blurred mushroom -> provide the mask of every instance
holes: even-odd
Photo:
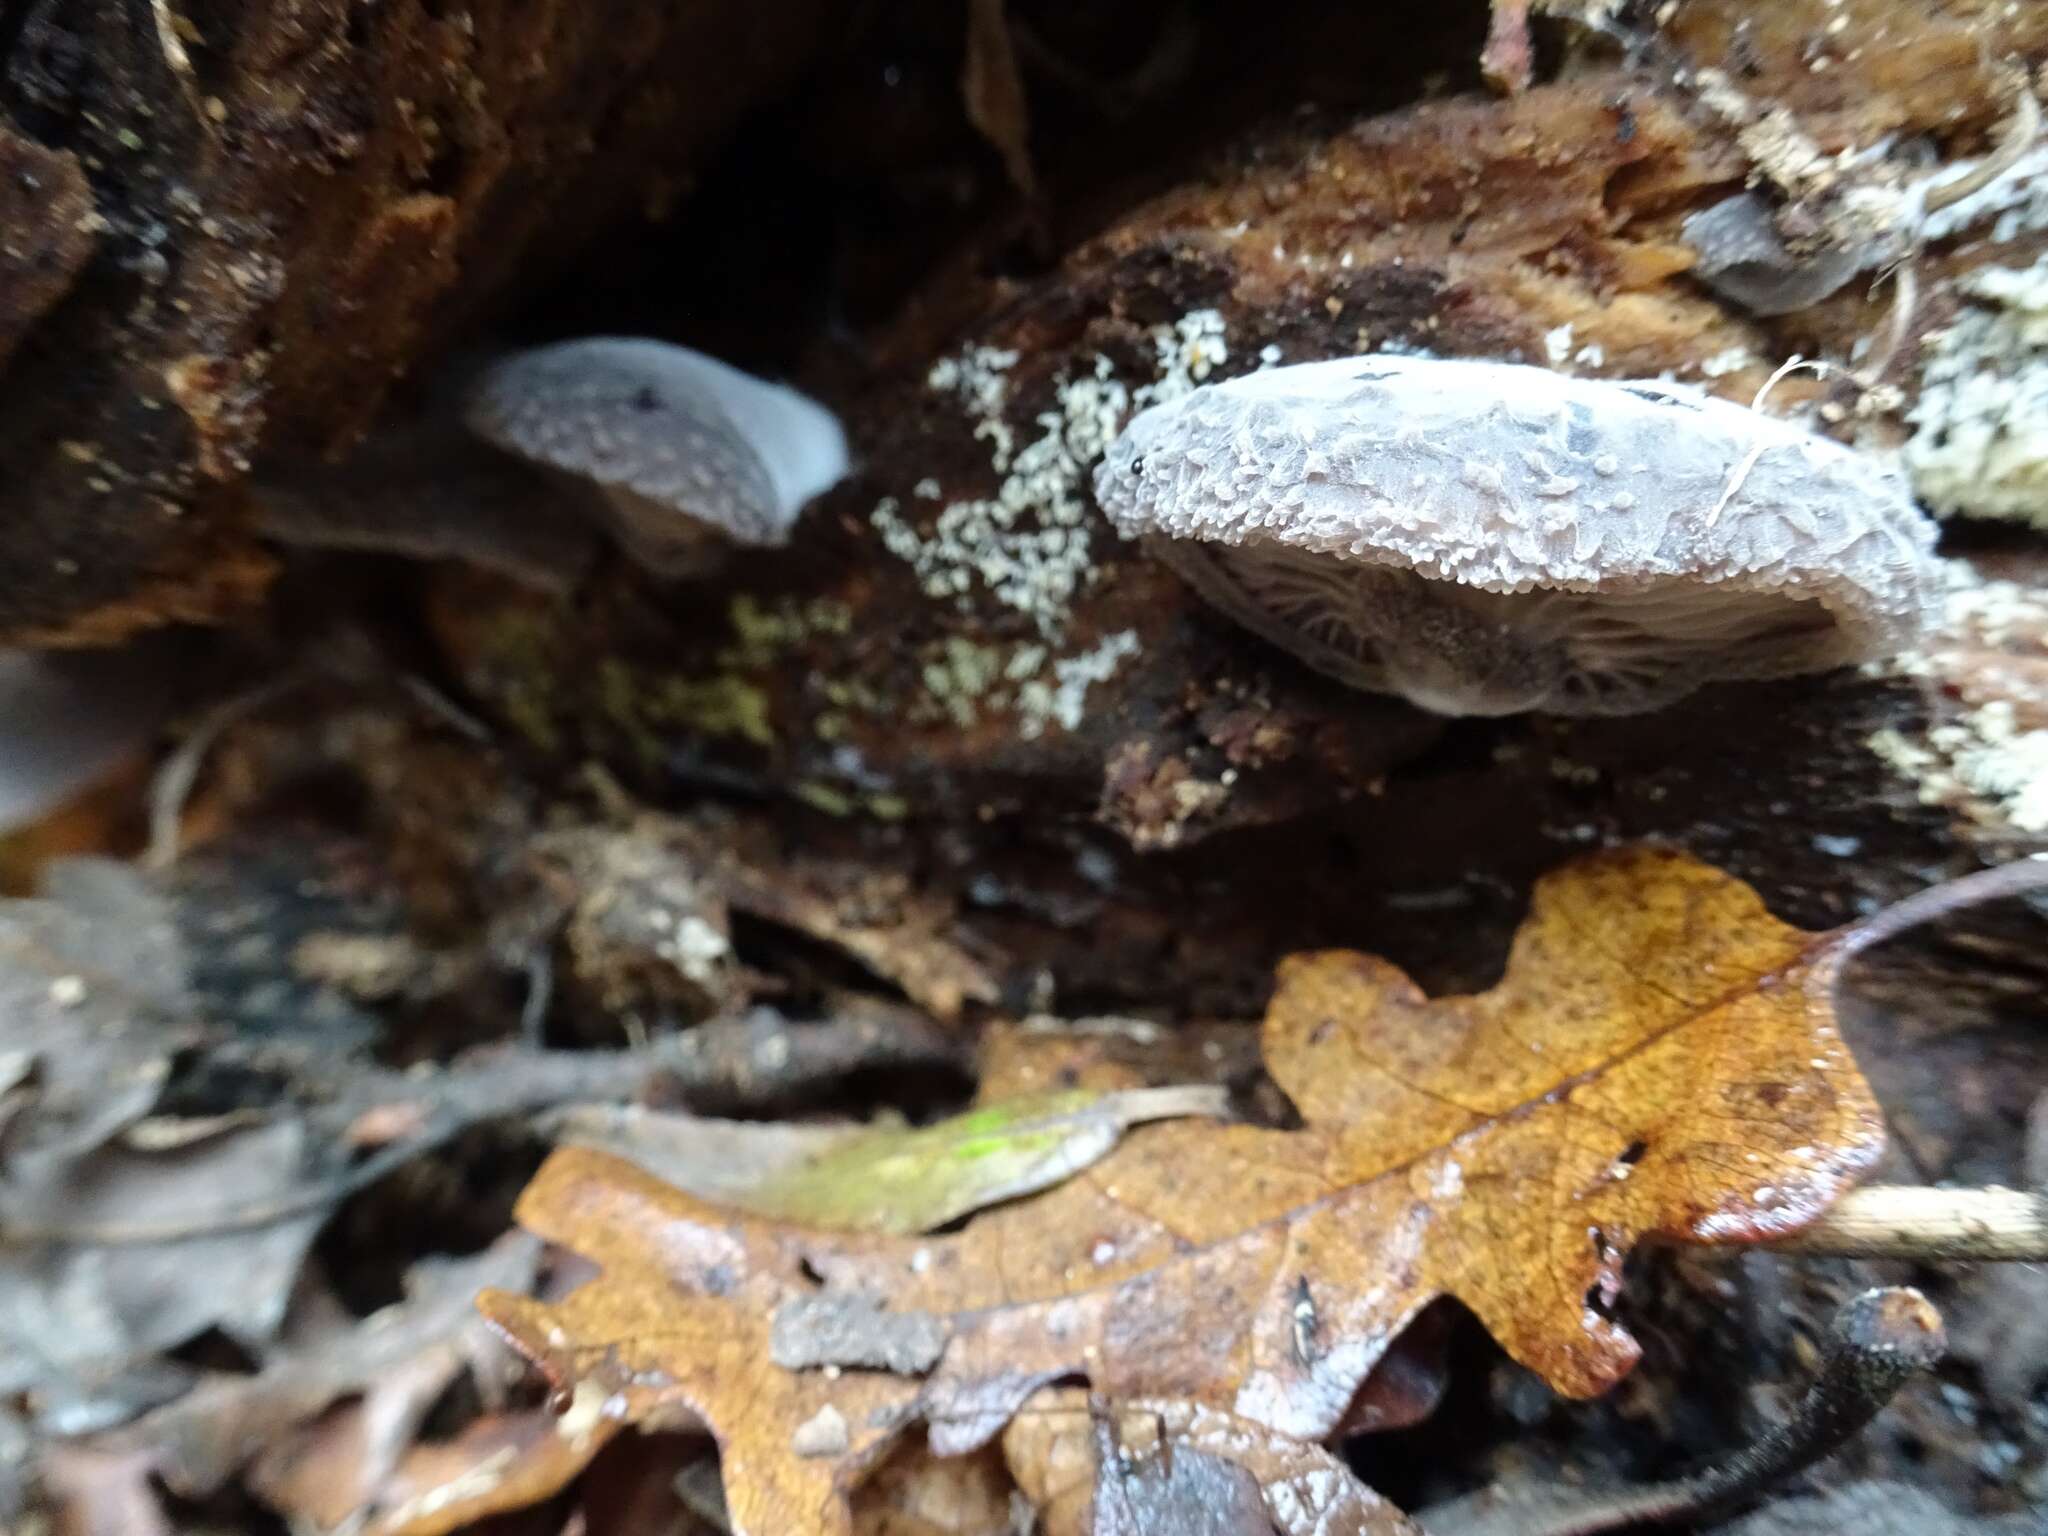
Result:
[[[1659,707],[1710,681],[1821,671],[1906,647],[1929,618],[1937,587],[1932,523],[1916,510],[1897,474],[1834,442],[1681,386],[1589,380],[1493,362],[1370,357],[1270,369],[1151,407],[1128,424],[1095,474],[1096,497],[1124,535],[1144,538],[1206,598],[1252,630],[1352,687],[1396,694],[1444,715],[1629,714]]]
[[[380,424],[340,463],[293,461],[265,463],[253,481],[263,534],[298,547],[371,551],[420,559],[453,559],[484,567],[545,590],[568,591],[593,563],[609,503],[595,486],[568,484],[475,439],[434,402],[413,413]]]
[[[472,432],[499,449],[597,485],[606,494],[613,530],[632,558],[659,574],[680,575],[703,569],[726,544],[781,546],[805,503],[838,481],[848,467],[844,435],[833,413],[791,389],[762,381],[687,348],[638,338],[588,338],[517,352],[486,366],[468,387],[462,415]]]
[[[183,651],[177,637],[150,636],[120,650],[36,653],[0,650],[0,835],[35,822],[107,777],[124,759],[139,758],[163,716],[176,658]]]

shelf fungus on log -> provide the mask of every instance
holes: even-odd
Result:
[[[838,815],[979,825],[1091,815],[1140,850],[1186,848],[1210,836],[1352,806],[1386,858],[1417,824],[1407,768],[1443,737],[1444,722],[1393,697],[1358,693],[1254,642],[1107,520],[1090,483],[1096,465],[1134,414],[1253,370],[1358,353],[1514,358],[1636,378],[1672,374],[1746,400],[1766,381],[1771,338],[1693,282],[1675,211],[1710,198],[1742,168],[1654,85],[1601,78],[1490,101],[1431,102],[1337,129],[1290,124],[1226,165],[1127,212],[1038,281],[1008,281],[947,309],[943,327],[921,309],[874,344],[875,374],[807,380],[845,419],[858,471],[817,503],[788,550],[740,550],[687,604],[620,564],[586,585],[573,609],[453,571],[437,581],[431,618],[457,678],[531,746],[559,760],[598,756],[655,797],[710,784],[796,798]],[[1464,732],[1466,751],[1518,756],[1530,778],[1518,819],[1550,843],[1616,819],[1647,836],[1727,814],[1728,791],[1694,793],[1759,745],[1725,723],[1758,704],[1711,689],[1654,714],[1573,721],[1539,713]],[[1838,675],[1764,685],[1810,759],[1859,765],[1851,798],[1882,778],[1862,739],[1922,713],[1911,684]],[[1724,404],[1695,409],[1624,395],[1644,415],[1721,413],[1769,435],[1789,429]],[[1621,805],[1551,771],[1558,760],[1613,772]],[[1778,471],[1768,436],[1751,484],[1716,520],[1731,526]],[[1768,793],[1743,789],[1743,814],[1768,821]],[[1475,825],[1470,795],[1447,789],[1457,816]],[[1801,845],[1818,885],[1835,863]],[[1710,513],[1725,486],[1717,476],[1695,513]],[[1540,372],[1545,391],[1581,387]],[[1799,379],[1780,398],[1812,398]]]
[[[1658,708],[1708,682],[1817,672],[1898,652],[1919,636],[1938,594],[1933,524],[1916,510],[1901,478],[1875,460],[1787,423],[1680,386],[1588,380],[1488,361],[1379,357],[1282,367],[1196,391],[1137,416],[1096,471],[1097,496],[1124,535],[1141,538],[1223,611],[1337,680],[1448,715],[1631,714]]]

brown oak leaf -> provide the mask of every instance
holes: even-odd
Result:
[[[719,1440],[735,1533],[846,1533],[848,1492],[915,1418],[941,1455],[984,1445],[1044,1383],[1083,1377],[1104,1400],[1168,1399],[1213,1407],[1303,1442],[1324,1440],[1344,1419],[1359,1385],[1414,1316],[1439,1294],[1461,1298],[1513,1356],[1567,1395],[1609,1388],[1636,1360],[1639,1347],[1608,1311],[1627,1251],[1644,1238],[1729,1244],[1781,1235],[1805,1225],[1873,1162],[1883,1145],[1878,1106],[1835,1027],[1833,992],[1856,933],[1807,934],[1777,921],[1741,882],[1675,852],[1636,848],[1592,857],[1540,881],[1500,985],[1484,994],[1430,1000],[1389,963],[1348,951],[1286,960],[1264,1027],[1268,1069],[1303,1114],[1299,1131],[1181,1121],[1140,1128],[1097,1165],[1047,1194],[983,1213],[957,1234],[905,1239],[829,1233],[749,1218],[691,1197],[604,1155],[570,1149],[549,1159],[520,1202],[524,1225],[596,1262],[603,1274],[557,1303],[487,1295],[486,1314],[558,1384],[601,1394],[607,1416],[630,1424],[707,1426]],[[770,1363],[776,1316],[846,1295],[938,1342],[924,1375]]]
[[[1021,1410],[1001,1438],[1005,1461],[1036,1512],[1036,1536],[1140,1536],[1152,1532],[1194,1536],[1216,1533],[1294,1536],[1424,1536],[1419,1527],[1361,1483],[1335,1452],[1292,1440],[1223,1411],[1186,1403],[1135,1401],[1105,1409],[1076,1388],[1045,1389]]]

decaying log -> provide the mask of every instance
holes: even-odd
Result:
[[[811,509],[790,552],[746,555],[697,584],[655,584],[615,559],[563,600],[468,572],[437,577],[428,615],[457,684],[531,754],[564,767],[598,759],[656,801],[748,795],[792,805],[860,850],[972,901],[991,930],[1055,913],[1075,930],[1059,974],[1104,998],[1175,993],[1236,1007],[1280,946],[1376,941],[1449,978],[1485,943],[1464,936],[1508,924],[1526,878],[1578,847],[1615,837],[1671,836],[1758,882],[1795,918],[1827,923],[1971,856],[1948,833],[1952,814],[1998,811],[1932,740],[1940,674],[1723,687],[1639,720],[1448,722],[1328,683],[1230,625],[1101,521],[1087,472],[1115,427],[1148,398],[1264,365],[1393,347],[1521,359],[1606,377],[1671,374],[1747,400],[1789,352],[1819,342],[1840,356],[1883,329],[1891,301],[1856,283],[1815,309],[1767,323],[1738,313],[1693,279],[1681,221],[1757,173],[1755,125],[1701,67],[1738,56],[1742,101],[1789,108],[1824,150],[1917,132],[1957,156],[1994,137],[2006,62],[2048,53],[2048,20],[2036,12],[1885,0],[1847,9],[1804,0],[1748,27],[1733,3],[1688,5],[1671,27],[1568,56],[1559,81],[1500,100],[1473,93],[1339,125],[1300,117],[1251,137],[1229,161],[1124,214],[1041,277],[983,282],[968,329],[935,347],[928,317],[964,307],[932,296],[872,347],[873,370],[812,380],[849,421],[861,473]],[[236,226],[249,250],[301,237],[274,296],[247,300],[208,334],[245,338],[283,316],[263,386],[261,443],[325,443],[364,421],[392,365],[493,303],[546,247],[539,224],[573,225],[555,191],[589,159],[567,148],[537,169],[490,127],[502,98],[486,90],[484,126],[448,107],[470,138],[387,122],[314,165],[304,139],[233,135],[202,110],[131,153],[193,155],[274,208],[280,188],[331,192],[299,222]],[[454,49],[495,81],[513,54],[500,27],[472,58],[445,29],[400,6],[357,43],[270,55],[269,78],[320,66],[428,69],[406,48]],[[1780,403],[1824,395],[1839,432],[1897,440],[1911,368],[1891,398],[1847,378],[1785,380]],[[1948,277],[1975,264],[2032,259],[2044,236],[2024,228],[1928,251],[1922,288],[1937,315]],[[228,483],[259,434],[232,411],[207,411],[212,437],[173,434]],[[530,22],[593,73],[630,30],[608,12],[604,41],[552,9]],[[442,259],[383,269],[363,241],[446,218]],[[112,222],[72,296],[26,342],[45,368],[125,226]],[[180,80],[152,29],[130,36],[108,21],[109,58],[169,89]],[[188,45],[201,108],[241,54],[206,39]],[[572,93],[551,68],[535,116],[566,136]],[[464,190],[429,217],[419,189],[436,166]],[[69,34],[36,7],[16,44]],[[731,114],[697,106],[705,134]]]
[[[10,0],[0,8],[0,355],[8,349],[0,432],[0,642],[95,643],[164,620],[218,617],[261,585],[269,564],[250,533],[241,482],[259,452],[322,453],[346,444],[372,416],[394,377],[465,322],[489,314],[599,229],[699,160],[743,112],[803,69],[826,9],[812,1],[672,5],[659,1],[358,5],[345,0],[188,9],[175,0]]]
[[[1763,874],[1779,892],[1828,892],[1806,916],[1826,916],[1951,853],[1940,825],[1864,744],[1876,731],[1919,732],[1928,706],[1918,681],[1838,679],[1718,690],[1644,720],[1444,722],[1325,683],[1232,627],[1098,519],[1086,468],[1118,421],[1149,396],[1262,366],[1393,346],[1537,361],[1608,377],[1675,375],[1748,400],[1799,334],[1739,316],[1686,276],[1693,254],[1676,237],[1683,214],[1742,184],[1745,151],[1665,58],[1656,68],[1612,66],[1506,100],[1430,103],[1333,132],[1287,132],[1252,145],[1235,163],[1127,215],[1038,284],[999,296],[988,318],[906,386],[845,405],[867,472],[813,509],[791,555],[739,563],[677,595],[615,573],[574,610],[456,577],[434,605],[440,630],[467,683],[542,752],[620,763],[659,795],[716,785],[783,794],[850,816],[989,822],[1022,812],[1096,818],[1143,851],[1316,814],[1340,816],[1383,888],[1430,884],[1476,848],[1475,876],[1528,873],[1576,843],[1614,835],[1672,835]],[[1884,418],[1857,417],[1854,381],[1785,380],[1786,398],[1841,391],[1843,430],[1891,431]],[[1893,92],[1895,119],[1932,128],[1933,96]],[[1870,335],[1886,310],[1860,295],[1838,307]],[[1849,871],[1868,866],[1881,888],[1856,892]],[[1288,834],[1256,860],[1297,857]],[[2038,232],[1992,254],[2024,259]]]

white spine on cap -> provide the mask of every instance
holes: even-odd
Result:
[[[661,349],[670,356],[671,365],[695,378],[712,395],[753,446],[774,483],[782,512],[792,518],[812,499],[843,479],[850,465],[845,434],[835,413],[793,388],[760,379],[706,355],[664,343],[643,340],[635,345]]]

